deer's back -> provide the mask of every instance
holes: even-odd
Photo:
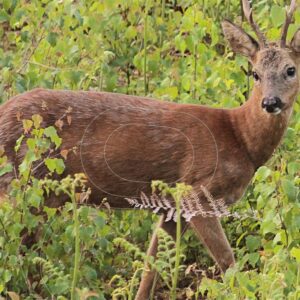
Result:
[[[59,91],[38,89],[16,96],[0,107],[0,145],[3,145],[10,160],[17,165],[25,154],[25,149],[21,149],[17,157],[14,152],[15,142],[22,133],[22,122],[17,119],[30,119],[33,114],[40,114],[43,118],[44,122],[43,126],[54,125],[59,118],[63,121],[62,126],[58,131],[63,140],[61,149],[69,151],[66,161],[66,167],[64,175],[84,172],[86,174],[93,192],[90,201],[96,204],[100,203],[105,196],[113,207],[127,207],[126,197],[138,197],[142,191],[146,193],[151,193],[151,180],[162,180],[168,183],[173,184],[179,181],[198,186],[201,184],[220,192],[227,188],[235,185],[228,173],[228,168],[224,168],[224,164],[220,164],[220,159],[227,161],[227,166],[233,167],[228,156],[233,149],[225,149],[231,147],[236,149],[234,140],[229,127],[228,120],[222,111],[191,105],[179,105],[174,103],[157,101],[146,98],[107,93]],[[43,166],[36,170],[36,176],[42,177],[47,171]],[[1,179],[0,186],[5,187],[11,178],[7,176]],[[217,131],[222,127],[224,138]],[[224,171],[228,176],[225,180]],[[232,176],[236,176],[232,169]]]

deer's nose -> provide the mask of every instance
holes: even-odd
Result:
[[[280,98],[278,97],[264,97],[262,101],[262,108],[266,110],[269,113],[277,113],[281,111],[282,106],[282,102]]]

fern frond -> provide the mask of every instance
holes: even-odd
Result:
[[[50,261],[48,261],[43,258],[39,257],[35,257],[34,259],[33,257],[33,263],[41,265],[44,275],[45,275],[49,278],[54,279],[58,281],[63,280],[69,280],[70,278],[70,274],[66,274],[58,267],[54,266],[54,264]]]
[[[155,266],[156,269],[162,278],[169,289],[171,289],[172,283],[172,276],[175,270],[176,251],[176,247],[175,243],[173,239],[167,232],[160,228],[157,232],[158,240],[158,249],[156,257]],[[179,271],[184,270],[185,266],[180,264]],[[185,258],[185,256],[181,254],[180,259],[182,262]]]
[[[141,251],[138,247],[133,244],[122,238],[115,238],[113,241],[113,242],[116,246],[120,246],[121,247],[130,253],[134,255],[135,258],[140,258],[144,259],[146,258],[146,254]]]
[[[206,187],[201,186],[202,198],[193,190],[189,191],[187,195],[182,198],[180,204],[180,215],[188,222],[195,216],[200,215],[204,217],[223,217],[228,216],[239,217],[236,213],[232,214],[229,211],[224,200],[222,199],[214,199],[213,197]],[[163,211],[166,215],[165,223],[172,220],[176,222],[177,220],[176,206],[174,201],[171,196],[167,197],[164,192],[158,195],[154,192],[149,196],[142,192],[141,193],[140,198],[125,198],[131,206],[135,208],[144,209],[151,209],[155,213]],[[201,201],[203,201],[203,195],[207,201],[209,207],[205,208]]]

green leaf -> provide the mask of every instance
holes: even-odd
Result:
[[[5,10],[3,9],[1,10],[0,11],[0,23],[2,23],[8,21],[9,21],[9,16]]]
[[[276,224],[271,220],[267,220],[262,222],[261,227],[263,234],[270,233],[268,232],[273,233],[276,231]]]
[[[7,12],[11,7],[13,5],[15,5],[15,0],[2,0],[3,6]]]
[[[54,172],[56,168],[56,166],[55,159],[47,158],[45,161],[45,163],[50,172]]]
[[[55,47],[57,43],[58,34],[54,32],[50,32],[47,37],[47,40],[52,47]]]
[[[97,229],[102,229],[105,225],[105,219],[100,216],[96,216],[94,219],[94,222],[97,227],[99,228]]]
[[[220,34],[219,30],[219,26],[218,26],[214,23],[212,24],[211,33],[212,41],[211,46],[212,46],[216,45],[219,40]]]
[[[293,247],[290,252],[291,255],[295,258],[296,258],[297,262],[300,263],[300,248]]]
[[[32,116],[33,123],[35,128],[38,129],[39,129],[41,124],[43,120],[43,119],[40,115],[36,114]]]
[[[32,192],[30,195],[29,199],[28,200],[29,205],[34,206],[32,207],[38,208],[40,205],[43,199],[41,196],[36,193]]]
[[[298,172],[300,171],[300,163],[296,162],[290,162],[288,165],[288,173],[293,176],[294,175]]]
[[[45,128],[44,132],[45,136],[50,138],[51,142],[53,142],[56,146],[56,150],[61,144],[62,140],[58,135],[56,129],[52,126]]]
[[[191,78],[187,77],[188,76],[183,76],[181,80],[181,84],[184,90],[186,91],[190,91],[191,85]]]
[[[136,37],[137,33],[137,31],[136,27],[132,26],[130,26],[126,29],[124,37],[128,39],[129,40],[130,40]]]
[[[70,80],[72,84],[77,85],[81,79],[84,75],[82,71],[71,70],[67,72],[68,77]]]
[[[28,138],[26,142],[26,143],[28,147],[28,149],[33,151],[35,148],[36,144],[36,140],[33,138]]]
[[[258,262],[260,257],[259,253],[250,253],[248,257],[248,260],[252,267],[255,267],[256,263]]]
[[[255,175],[255,179],[259,181],[263,181],[271,175],[271,171],[268,167],[264,166],[261,167],[257,170]]]
[[[15,149],[14,147],[15,152],[18,152],[20,148],[22,142],[24,138],[24,137],[23,133],[17,140],[16,142]]]
[[[43,209],[46,214],[47,214],[47,218],[49,219],[55,216],[57,211],[57,210],[56,208],[52,208],[45,206],[44,205]]]
[[[65,168],[65,165],[63,160],[58,158],[47,158],[46,160],[45,158],[45,163],[50,172],[55,172],[55,170],[58,175],[62,174]]]
[[[0,168],[0,176],[2,176],[7,173],[11,172],[13,169],[12,164],[9,163],[4,166]]]
[[[3,275],[5,276],[3,276],[4,282],[9,282],[12,276],[12,274],[10,270],[5,270]]]
[[[25,119],[23,121],[23,128],[25,133],[28,133],[31,129],[33,125],[33,122],[31,120]]]
[[[271,9],[271,19],[274,27],[278,27],[282,25],[285,19],[285,9],[282,7],[277,5],[273,5]]]
[[[260,247],[261,243],[261,238],[258,236],[256,236],[250,235],[246,237],[246,245],[249,251],[252,252],[256,250]]]
[[[85,277],[88,281],[97,280],[97,273],[95,269],[87,265],[86,264],[83,268],[83,273]]]
[[[281,182],[281,185],[284,193],[287,197],[289,201],[295,201],[296,199],[297,193],[297,189],[293,182],[289,180],[285,179],[284,178]]]

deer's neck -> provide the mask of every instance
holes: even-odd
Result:
[[[280,142],[284,134],[287,127],[291,112],[292,111],[284,111],[278,115],[269,114],[263,111],[261,107],[261,103],[259,95],[253,93],[249,100],[241,107],[232,111],[233,115],[232,120],[236,136],[238,136],[240,141],[243,145],[248,154],[249,158],[253,163],[255,168],[257,168],[266,162],[270,158]]]

